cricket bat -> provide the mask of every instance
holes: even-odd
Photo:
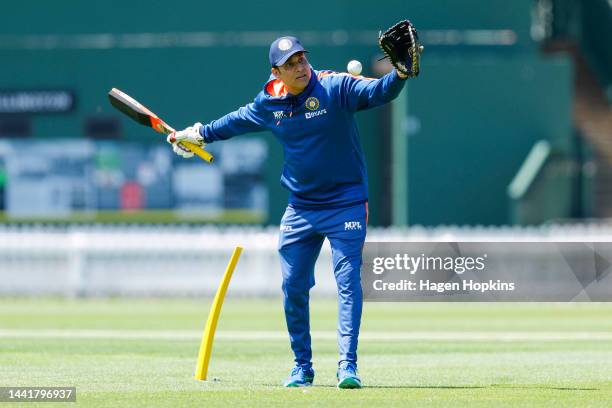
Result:
[[[137,122],[145,126],[151,127],[158,132],[167,135],[175,131],[174,129],[162,120],[154,113],[130,96],[116,88],[112,88],[108,95],[111,104],[117,109]],[[179,143],[204,160],[210,163],[214,160],[213,156],[198,145],[183,141]]]

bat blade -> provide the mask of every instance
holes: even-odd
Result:
[[[175,131],[174,129],[162,120],[155,114],[139,102],[127,94],[116,88],[112,88],[108,95],[111,105],[135,121],[145,126],[151,127],[158,132],[167,135]],[[186,142],[180,142],[191,151],[207,162],[212,162],[214,159],[212,155],[197,145]]]
[[[161,133],[168,134],[174,131],[174,129],[168,125],[155,114],[139,102],[125,93],[116,88],[112,88],[108,95],[111,105],[140,124],[151,127]]]

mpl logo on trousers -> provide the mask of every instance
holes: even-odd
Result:
[[[344,230],[362,230],[362,227],[361,222],[355,221],[344,222]]]

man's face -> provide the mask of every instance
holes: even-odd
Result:
[[[309,63],[304,52],[298,52],[290,57],[285,63],[277,68],[272,68],[272,73],[285,84],[291,94],[295,95],[300,93],[305,89],[309,82],[311,77],[311,72]]]

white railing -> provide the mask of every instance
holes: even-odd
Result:
[[[0,226],[0,295],[43,295],[92,296],[124,295],[133,296],[212,295],[215,291],[234,247],[241,246],[245,249],[231,282],[229,294],[241,296],[276,296],[280,295],[281,277],[277,250],[278,228],[245,227],[105,226],[92,225],[63,227],[31,226]],[[369,229],[367,241],[411,241],[415,242],[438,241],[448,242],[541,241],[612,242],[612,225],[576,225],[529,228],[427,228]],[[312,294],[331,295],[336,292],[331,263],[331,251],[325,243],[315,269],[316,284]]]

